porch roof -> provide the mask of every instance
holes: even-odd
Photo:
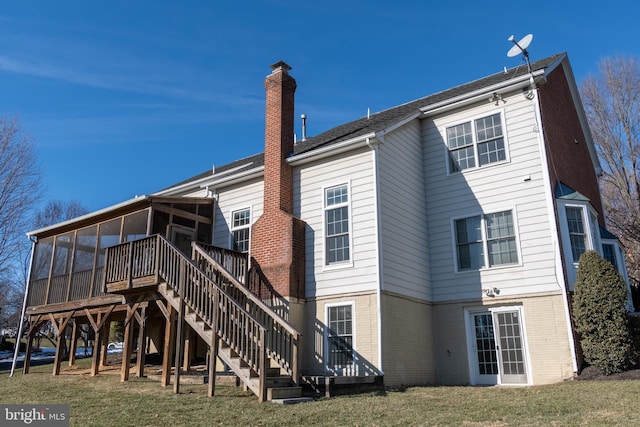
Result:
[[[91,225],[100,222],[125,214],[149,207],[155,204],[168,204],[172,203],[189,204],[213,204],[214,198],[190,197],[180,197],[158,196],[142,195],[114,205],[59,223],[25,233],[29,238],[33,237],[42,238]]]

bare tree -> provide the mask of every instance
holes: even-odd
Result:
[[[630,278],[636,290],[640,284],[640,62],[639,58],[618,56],[604,59],[600,62],[598,75],[588,77],[581,85],[581,94],[590,126],[603,167],[603,175],[600,182],[604,205],[608,215],[608,227],[618,236],[625,249]]]
[[[88,209],[82,205],[80,201],[74,200],[67,201],[57,200],[51,200],[45,204],[43,208],[36,210],[33,226],[34,229],[42,228],[61,222],[78,217],[87,213],[88,213]]]
[[[24,289],[24,283],[17,280],[16,269],[20,268],[24,251],[26,239],[24,233],[31,218],[31,213],[39,198],[41,177],[33,139],[20,127],[16,119],[0,118],[0,326],[4,326],[8,323],[16,324],[14,317],[20,308]]]
[[[27,226],[31,211],[38,199],[41,177],[33,140],[28,134],[21,129],[16,119],[0,118],[0,274],[5,273],[15,260],[15,248],[25,240],[24,233]]]
[[[0,275],[0,327],[14,326],[18,324],[27,283],[31,247],[25,236],[26,227],[18,233],[20,238],[14,246],[14,253],[16,257],[16,261]],[[33,213],[29,229],[38,229],[81,216],[89,211],[77,200],[66,201],[58,200],[51,200]]]

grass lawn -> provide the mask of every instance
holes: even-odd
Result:
[[[335,397],[297,405],[260,404],[254,395],[237,387],[217,386],[215,398],[207,398],[205,385],[183,385],[179,395],[172,394],[172,387],[162,388],[157,381],[132,377],[128,383],[120,383],[118,375],[101,374],[95,377],[80,375],[51,376],[52,365],[31,367],[31,373],[25,376],[18,372],[10,379],[7,371],[0,371],[0,403],[69,403],[71,410],[71,426],[212,426],[216,425],[277,426],[289,425],[384,426],[453,425],[477,426],[620,425],[627,426],[640,425],[640,381],[570,381],[554,385],[518,388],[494,387],[415,387],[404,390]],[[89,367],[90,359],[79,360],[79,366]]]

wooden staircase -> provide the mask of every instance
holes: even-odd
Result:
[[[247,388],[257,395],[260,401],[302,399],[302,389],[299,385],[298,360],[298,347],[300,333],[247,289],[239,279],[249,276],[246,269],[230,273],[225,266],[231,266],[225,259],[193,243],[193,260],[185,256],[170,242],[161,236],[155,235],[138,241],[126,243],[112,248],[108,248],[105,279],[107,288],[111,285],[120,291],[134,289],[137,283],[149,283],[148,276],[154,276],[158,292],[178,313],[178,322],[185,321],[210,347],[210,351],[229,367],[234,372]],[[136,250],[145,252],[136,255]],[[141,264],[135,260],[145,260]]]

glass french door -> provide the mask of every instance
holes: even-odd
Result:
[[[527,384],[528,380],[527,375],[526,352],[523,336],[520,309],[495,309],[493,310],[470,313],[468,317],[470,322],[469,340],[471,344],[470,357],[470,364],[472,376],[471,380],[473,384]]]

